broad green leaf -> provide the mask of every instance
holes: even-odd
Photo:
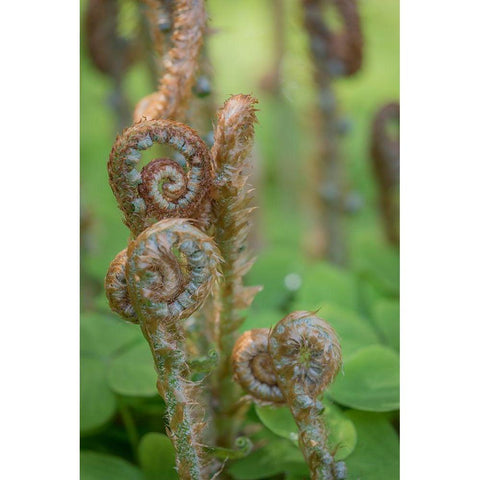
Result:
[[[344,459],[354,450],[356,442],[356,434],[354,426],[352,422],[344,416],[341,410],[328,401],[324,400],[325,412],[324,410],[325,421],[329,435],[329,445],[332,450],[336,447],[338,447],[335,457],[338,460]],[[261,407],[256,404],[255,408],[258,416],[264,425],[277,435],[290,440],[296,445],[298,444],[298,429],[288,407],[277,407],[265,406]]]
[[[295,304],[298,310],[315,310],[327,303],[332,303],[355,310],[357,305],[357,295],[354,276],[347,271],[326,263],[319,263],[311,265],[307,268],[303,277],[303,282],[298,294]]]
[[[380,340],[376,333],[368,321],[359,315],[354,311],[331,304],[324,304],[316,314],[320,317],[326,320],[335,330],[340,341],[343,359],[345,360],[354,353],[363,348],[370,345],[379,344]]]
[[[386,344],[394,349],[398,352],[400,348],[400,309],[398,301],[388,300],[380,300],[375,306],[373,312],[373,317],[376,325],[382,334],[383,337]]]
[[[114,414],[116,407],[115,399],[114,395],[108,387],[105,377],[105,370],[103,362],[96,358],[81,358],[80,363],[80,427],[83,434],[96,429],[109,420]]]
[[[112,417],[116,409],[115,398],[108,385],[106,372],[108,364],[114,356],[138,343],[144,343],[140,330],[137,326],[127,324],[109,314],[86,313],[81,315],[80,331],[81,345],[81,383],[80,387],[81,393],[80,403],[81,411],[80,421],[82,433],[87,433],[98,428]]]
[[[286,406],[279,407],[271,406],[263,406],[255,405],[255,410],[262,423],[274,433],[279,436],[290,440],[296,445],[298,441],[298,429],[296,424],[288,407]]]
[[[90,451],[82,451],[80,454],[80,480],[144,480],[142,473],[137,467],[118,457],[113,456]]]
[[[107,376],[108,384],[113,391],[121,395],[130,396],[145,397],[157,395],[156,382],[157,377],[151,352],[146,341],[132,347],[112,360],[108,369]]]
[[[263,438],[261,442],[267,441],[266,445],[253,451],[250,455],[242,459],[234,461],[228,469],[229,473],[235,478],[239,480],[252,480],[268,478],[281,473],[289,472],[308,475],[308,469],[301,451],[289,440],[281,438],[267,431],[262,432]]]
[[[252,305],[252,310],[281,309],[283,305],[292,294],[288,289],[285,283],[285,278],[288,274],[295,273],[299,274],[301,267],[298,261],[292,258],[292,249],[277,247],[262,252],[259,256],[248,275],[246,285],[259,285],[263,286],[263,290],[257,294]]]
[[[373,310],[376,303],[385,297],[385,293],[371,282],[368,279],[359,277],[357,280],[357,285],[359,296],[359,310],[371,316],[373,314]]]
[[[120,349],[138,342],[144,341],[140,328],[136,325],[129,324],[123,320],[111,314],[102,314],[89,312],[81,315],[81,352],[91,355],[95,355],[109,357]]]
[[[399,257],[398,253],[394,249],[376,241],[367,241],[366,238],[358,248],[358,253],[354,259],[354,269],[363,277],[368,279],[387,294],[398,296],[400,283]]]
[[[328,396],[336,402],[355,409],[381,412],[399,409],[399,357],[397,353],[387,347],[376,345],[364,348],[347,359],[344,364],[344,375],[339,373],[334,383],[327,392]]]
[[[165,434],[151,432],[142,437],[138,449],[139,462],[145,478],[145,480],[178,480],[178,476],[175,467],[175,450],[169,438]]]
[[[348,471],[348,478],[356,480],[399,480],[399,439],[397,433],[387,420],[384,415],[375,413],[364,412],[351,410],[346,412],[346,416],[352,420],[355,425],[358,437],[356,449],[346,460]]]

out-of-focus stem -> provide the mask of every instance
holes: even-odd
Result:
[[[343,160],[339,154],[338,141],[338,119],[335,94],[332,87],[332,81],[328,74],[323,71],[317,75],[321,122],[319,136],[322,145],[319,160],[319,166],[321,178],[318,194],[322,207],[322,222],[326,237],[326,258],[335,264],[342,265],[346,262],[346,247],[343,220],[343,209],[345,190],[345,176]]]
[[[139,438],[138,432],[132,414],[130,410],[121,397],[118,397],[117,402],[119,410],[120,415],[124,424],[131,447],[134,458],[137,459]]]
[[[309,38],[310,48],[315,70],[315,80],[318,90],[318,101],[321,124],[319,134],[321,145],[321,152],[318,165],[320,170],[321,181],[317,191],[320,205],[322,233],[325,238],[325,257],[331,262],[341,265],[346,262],[346,246],[343,221],[343,214],[345,210],[345,175],[344,164],[339,151],[339,121],[335,94],[332,84],[335,77],[353,75],[362,65],[362,36],[356,0],[303,0],[304,14],[304,22]],[[325,13],[328,4],[333,5],[342,18],[344,29],[340,32],[333,32],[327,24]]]
[[[285,9],[284,0],[269,0],[269,6],[273,19],[273,64],[271,68],[261,80],[261,87],[277,96],[280,93],[281,83],[281,70],[285,48]]]

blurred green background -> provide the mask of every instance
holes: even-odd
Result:
[[[348,267],[342,269],[306,258],[304,244],[311,222],[307,178],[317,135],[311,118],[317,95],[299,1],[286,0],[286,47],[283,61],[281,95],[273,95],[258,86],[272,66],[274,49],[271,4],[268,0],[208,0],[207,5],[213,35],[209,39],[209,51],[214,70],[214,95],[219,106],[233,93],[251,93],[259,99],[255,157],[257,164],[256,196],[260,210],[256,220],[258,259],[246,282],[265,286],[256,299],[241,330],[271,326],[293,309],[315,309],[335,327],[341,339],[345,363],[343,372],[328,392],[333,428],[353,479],[398,479],[399,253],[385,242],[377,204],[378,198],[369,155],[370,128],[373,114],[382,104],[399,98],[399,2],[395,0],[361,0],[359,4],[365,44],[363,68],[353,77],[335,81],[342,115],[352,124],[351,132],[342,139],[341,152],[346,164],[349,187],[361,200],[361,208],[347,217]],[[82,480],[176,478],[172,468],[172,451],[163,434],[163,403],[155,394],[155,377],[149,351],[137,326],[125,325],[109,312],[103,289],[103,280],[111,259],[125,247],[129,236],[108,183],[106,164],[115,136],[115,118],[108,104],[111,80],[94,69],[88,57],[82,37],[81,62],[81,198],[82,211],[81,294],[81,449]],[[245,459],[227,464],[232,475],[237,479],[284,478],[291,480],[307,479],[301,454],[291,436],[296,434],[286,414],[250,409],[249,420],[266,426],[262,442],[268,443]],[[125,82],[132,105],[153,90],[146,66],[140,63],[128,72]],[[81,1],[82,20],[87,2]]]

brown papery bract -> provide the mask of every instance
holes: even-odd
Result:
[[[173,32],[171,38],[171,46],[163,61],[163,74],[160,80],[158,91],[145,97],[138,103],[134,113],[134,122],[157,119],[172,119],[181,121],[185,113],[198,66],[198,59],[202,45],[204,32],[206,24],[206,14],[203,0],[175,0],[173,14]]]

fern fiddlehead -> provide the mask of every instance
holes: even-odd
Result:
[[[345,478],[345,467],[343,462],[335,462],[334,458],[327,446],[327,433],[321,414],[323,407],[317,397],[322,394],[338,372],[342,362],[340,345],[334,331],[330,325],[310,312],[298,311],[290,314],[283,319],[270,331],[266,329],[258,329],[246,332],[237,340],[232,357],[235,379],[254,400],[260,403],[287,404],[299,429],[299,444],[309,466],[312,480],[340,480]]]
[[[167,219],[156,223],[142,232],[113,262],[107,275],[106,288],[110,304],[116,304],[118,298],[122,298],[122,306],[126,304],[130,307],[116,310],[120,313],[126,312],[125,318],[131,321],[130,306],[152,351],[158,376],[157,387],[166,404],[166,414],[169,428],[168,432],[177,452],[177,469],[181,479],[205,479],[209,470],[208,462],[203,453],[201,437],[203,426],[202,413],[194,399],[199,398],[198,385],[190,381],[184,346],[184,333],[181,321],[189,316],[200,307],[210,293],[217,278],[220,258],[219,253],[212,239],[184,219]]]
[[[163,218],[190,218],[206,222],[205,210],[207,207],[213,181],[212,161],[208,149],[201,138],[190,128],[185,125],[167,120],[154,120],[134,125],[123,132],[117,139],[112,149],[108,165],[110,185],[124,214],[124,221],[134,235],[138,235],[150,224]],[[141,158],[141,152],[151,147],[154,143],[169,145],[183,155],[189,168],[187,173],[175,160],[165,159],[156,159],[148,163],[140,172],[135,168]]]

